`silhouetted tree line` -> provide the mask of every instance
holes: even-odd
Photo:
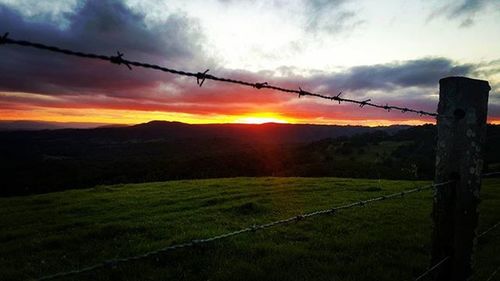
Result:
[[[400,130],[395,133],[379,131],[360,134],[349,137],[329,138],[313,142],[288,142],[247,141],[241,138],[219,137],[208,137],[186,138],[181,141],[159,137],[143,139],[139,138],[124,138],[112,130],[102,136],[75,137],[71,134],[56,133],[49,136],[34,132],[21,132],[1,133],[0,138],[0,169],[2,173],[1,196],[8,196],[50,192],[105,184],[146,182],[167,180],[211,178],[245,176],[291,176],[314,177],[327,176],[365,178],[404,179],[432,179],[434,172],[436,129],[432,124]],[[500,126],[489,126],[486,150],[486,164],[499,168],[500,150],[495,144],[499,144]]]

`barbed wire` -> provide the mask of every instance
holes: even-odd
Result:
[[[447,256],[433,266],[427,270],[414,280],[414,281],[418,281],[421,280],[427,276],[437,268],[440,266],[450,258],[450,256]],[[500,225],[500,221],[477,236],[477,240],[478,239],[482,237]]]
[[[451,256],[447,256],[433,266],[428,269],[423,273],[415,279],[414,280],[414,281],[418,281],[421,280],[426,277],[437,268],[446,262],[450,257]]]
[[[500,266],[498,266],[490,275],[486,281],[490,281],[493,280],[493,279],[500,269]]]
[[[488,229],[477,236],[478,239],[484,236],[495,229],[500,225],[500,221],[498,222],[489,228]],[[500,269],[500,266],[498,266],[489,276],[487,280],[486,278],[486,281],[490,281],[494,279],[492,278],[497,274]],[[499,173],[496,174],[500,174],[500,171]],[[496,173],[491,173],[494,174]]]
[[[485,231],[478,235],[478,239],[482,237],[498,227],[500,225],[500,221],[496,223],[496,224],[489,228]],[[488,279],[485,280],[487,281],[491,281],[496,275],[500,269],[500,266],[499,266],[489,275]]]
[[[482,174],[482,177],[486,177],[491,176],[500,175],[500,172],[492,172],[488,173]]]
[[[500,225],[500,221],[498,222],[483,232],[478,235],[477,237],[478,239],[482,237],[492,231]]]
[[[422,115],[429,116],[436,118],[440,116],[436,113],[399,106],[375,104],[370,99],[362,100],[358,100],[341,97],[342,91],[334,96],[330,96],[306,91],[299,87],[299,89],[291,89],[272,85],[267,82],[251,82],[215,76],[208,73],[209,69],[197,73],[178,70],[158,65],[123,59],[124,54],[118,51],[116,56],[109,56],[90,53],[86,53],[43,44],[24,40],[15,40],[8,37],[9,33],[5,33],[3,37],[0,37],[0,45],[5,44],[11,44],[26,47],[32,47],[38,49],[84,58],[97,59],[110,62],[119,65],[124,65],[131,70],[133,66],[157,70],[173,74],[184,76],[193,77],[197,79],[197,84],[201,87],[206,80],[211,80],[228,83],[237,84],[258,89],[270,89],[282,92],[297,94],[299,98],[303,96],[310,96],[333,101],[357,104],[362,108],[366,106],[383,109],[389,112],[392,110],[399,111],[403,113],[410,112]]]
[[[449,256],[447,256],[433,266],[427,270],[414,280],[414,281],[418,281],[421,280],[428,275],[433,271],[440,266],[447,260],[451,257]],[[477,236],[477,239],[479,239],[490,232],[496,228],[500,225],[500,221],[498,222]],[[482,176],[486,176],[489,174],[485,174]],[[500,171],[499,173],[496,174],[500,174]]]
[[[101,268],[109,266],[115,266],[119,263],[121,263],[143,259],[177,249],[191,247],[227,238],[244,233],[254,233],[257,231],[280,225],[301,221],[311,217],[327,214],[334,214],[338,211],[367,205],[375,202],[399,197],[402,198],[406,195],[425,190],[436,188],[440,186],[446,185],[454,181],[448,181],[442,183],[425,186],[373,198],[335,207],[302,214],[264,224],[254,225],[235,231],[203,239],[197,239],[184,243],[171,245],[157,250],[148,252],[140,255],[123,258],[108,260],[104,262],[79,269],[55,274],[42,277],[36,280],[47,280],[79,274],[92,271]]]

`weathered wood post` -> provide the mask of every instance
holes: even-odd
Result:
[[[435,183],[441,183],[455,179],[453,183],[438,187],[434,194],[433,212],[432,216],[434,221],[432,253],[431,264],[436,264],[444,259],[449,257],[442,265],[435,270],[434,280],[445,281],[469,280],[472,273],[472,258],[475,235],[478,219],[478,208],[483,162],[483,145],[486,135],[486,123],[488,98],[490,87],[487,81],[478,80],[461,77],[449,77],[439,80],[440,88],[437,125],[438,135],[436,158]]]

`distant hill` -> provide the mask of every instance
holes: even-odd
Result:
[[[37,132],[23,133],[4,133],[1,137],[15,137],[43,139],[60,138],[70,139],[74,138],[80,140],[85,139],[98,142],[106,141],[121,142],[153,140],[167,140],[172,141],[190,139],[210,139],[217,138],[275,143],[287,143],[315,141],[327,138],[333,138],[341,136],[349,136],[381,130],[391,134],[409,127],[400,125],[381,127],[349,126],[298,124],[280,124],[276,123],[256,124],[189,124],[178,122],[156,121],[130,126],[117,125],[97,126],[103,124],[94,124],[96,128],[86,129],[67,128],[62,129],[63,124],[50,124],[20,121],[20,123],[13,124],[5,123],[3,127],[12,130],[38,130]]]
[[[54,122],[36,121],[16,120],[12,121],[0,120],[0,131],[23,131],[30,130],[28,131],[39,130],[51,130],[67,128],[95,128],[103,126],[112,127],[119,126],[121,125],[115,125],[104,123],[95,123],[73,122]]]
[[[125,127],[105,127],[90,129],[64,129],[29,131],[0,131],[0,170],[2,174],[1,196],[41,193],[106,184],[160,181],[164,180],[248,176],[329,176],[404,179],[429,179],[433,177],[434,170],[436,127],[432,125],[410,127],[404,126],[376,127],[276,124],[272,123],[258,125],[230,124],[194,125],[175,122],[152,121],[148,123]],[[500,126],[489,126],[485,160],[488,167],[500,168],[500,149],[496,147],[500,137]]]
[[[342,136],[352,136],[352,135],[382,130],[391,134],[409,126],[368,127],[362,126],[347,126],[325,125],[301,124],[284,124],[276,123],[254,124],[211,124],[193,125],[176,122],[152,121],[147,123],[137,125],[124,129],[132,135],[136,133],[138,138],[147,138],[164,137],[172,140],[179,139],[223,138],[237,139],[275,143],[307,142]]]
[[[296,151],[301,145],[322,140],[382,131],[389,135],[408,127],[403,126],[377,127],[277,124],[271,123],[258,125],[240,124],[225,124],[193,125],[176,122],[154,121],[147,123],[123,127],[102,127],[90,129],[61,129],[0,131],[0,169],[4,174],[0,195],[10,195],[36,193],[91,186],[98,184],[128,182],[143,182],[182,178],[203,178],[227,176],[251,176],[296,173],[292,171],[285,173],[282,162],[286,160],[292,164],[298,161]]]

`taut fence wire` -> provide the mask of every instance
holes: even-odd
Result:
[[[117,265],[117,264],[146,258],[181,248],[186,248],[219,240],[245,233],[254,233],[257,231],[280,225],[301,221],[311,217],[328,214],[334,214],[338,211],[364,206],[376,202],[396,198],[402,198],[406,195],[426,190],[432,189],[449,184],[454,181],[448,181],[442,183],[429,185],[408,190],[381,196],[365,200],[361,200],[356,202],[335,207],[302,214],[264,224],[254,225],[235,231],[203,239],[197,239],[184,243],[171,245],[157,250],[148,252],[140,255],[123,258],[108,260],[104,262],[76,270],[58,273],[42,277],[36,280],[51,280],[57,278],[70,276],[92,271],[104,267]]]
[[[414,280],[414,281],[418,281],[423,280],[428,276],[436,269],[442,265],[449,260],[450,256],[447,256],[428,269]],[[479,239],[486,235],[495,229],[500,225],[500,221],[497,222],[490,227],[476,236],[477,239]],[[487,177],[500,175],[500,172],[492,172],[488,173],[482,174],[482,177]],[[491,275],[487,280],[487,281],[492,280],[492,279],[497,273],[499,269],[500,271],[500,265]]]
[[[498,266],[490,275],[486,281],[492,281],[493,279],[500,270],[500,266]]]
[[[477,237],[478,239],[482,237],[495,229],[500,225],[500,221],[498,222],[483,232],[478,235]]]
[[[208,69],[203,72],[190,72],[178,70],[158,65],[124,59],[124,54],[118,51],[116,56],[110,56],[81,52],[24,40],[16,40],[8,37],[9,33],[5,33],[0,39],[0,45],[4,44],[8,44],[34,48],[78,57],[83,58],[102,60],[119,65],[124,65],[131,70],[133,66],[156,70],[182,76],[193,77],[197,79],[197,84],[201,87],[206,80],[210,80],[241,85],[258,89],[270,89],[286,93],[297,94],[299,98],[303,96],[309,96],[333,101],[357,104],[361,108],[365,107],[370,107],[382,109],[388,111],[399,111],[403,113],[410,112],[418,114],[422,116],[429,116],[437,118],[441,116],[434,112],[430,112],[399,106],[377,104],[372,102],[371,99],[361,100],[350,99],[341,97],[342,92],[332,96],[306,91],[299,87],[299,89],[291,89],[272,85],[267,82],[251,82],[221,77],[216,76],[208,73]]]
[[[414,280],[414,281],[418,281],[422,280],[429,275],[436,269],[442,265],[449,260],[450,256],[447,256],[428,269]],[[492,231],[500,225],[500,221],[493,225],[483,232],[476,236],[478,240],[487,234]],[[495,276],[498,271],[500,268],[499,266],[491,275],[489,279],[486,280],[491,280],[493,276]],[[500,174],[500,173],[496,173],[496,174]]]
[[[491,172],[483,174],[482,173],[482,177],[487,177],[500,175],[500,172]]]
[[[426,271],[416,278],[413,280],[418,281],[422,280],[425,278],[437,268],[439,267],[447,261],[447,260],[451,257],[447,256],[433,266],[426,270]]]

